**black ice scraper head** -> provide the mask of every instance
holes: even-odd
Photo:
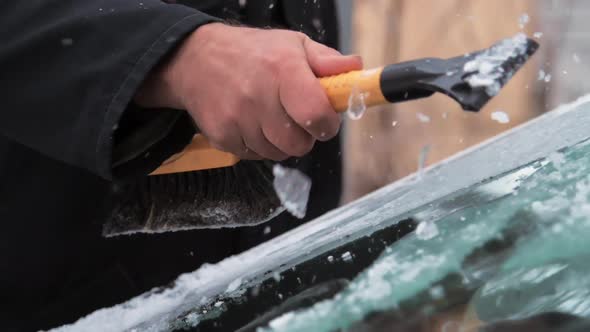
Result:
[[[161,232],[187,229],[255,225],[268,220],[284,210],[291,200],[276,194],[273,185],[273,164],[266,161],[240,161],[236,156],[213,149],[202,135],[198,135],[182,153],[173,157],[149,176],[136,183],[118,187],[116,194],[117,203],[111,217],[104,226],[104,234],[108,236],[137,232]],[[335,111],[344,112],[352,105],[364,107],[382,104],[402,102],[430,96],[437,92],[445,94],[457,101],[465,110],[478,111],[501,89],[538,49],[537,43],[520,34],[499,42],[488,49],[445,60],[430,58],[395,64],[376,69],[357,71],[319,79]],[[121,157],[137,155],[137,151],[129,151]]]
[[[539,48],[539,44],[528,38],[523,34],[519,34],[513,37],[500,41],[488,49],[444,60],[435,58],[429,59],[424,59],[391,65],[385,68],[381,76],[381,88],[386,99],[393,103],[427,97],[437,92],[442,93],[454,99],[467,111],[479,111],[492,98],[498,94],[503,87]]]

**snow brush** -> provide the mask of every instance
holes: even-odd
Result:
[[[117,203],[110,218],[104,226],[103,231],[106,236],[140,232],[152,233],[201,228],[216,228],[238,226],[254,226],[269,220],[285,210],[273,187],[273,163],[269,161],[241,161],[237,156],[211,148],[204,135],[196,135],[193,141],[180,153],[170,158],[151,174],[136,183],[128,185],[117,193]],[[478,112],[494,97],[539,48],[539,44],[522,34],[503,40],[486,49],[448,59],[428,58],[394,64],[376,69],[356,71],[319,79],[335,111],[341,113],[345,112],[356,104],[365,107],[409,101],[429,97],[436,93],[442,93],[453,99],[466,111]]]

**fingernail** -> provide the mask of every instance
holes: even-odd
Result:
[[[350,57],[355,58],[362,64],[363,64],[363,59],[361,55],[355,54],[351,54],[353,55],[349,55]]]

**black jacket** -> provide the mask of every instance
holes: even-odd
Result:
[[[107,213],[113,179],[141,176],[184,145],[193,134],[186,127],[186,117],[181,112],[172,120],[176,127],[155,144],[162,147],[140,166],[113,168],[112,154],[119,138],[133,132],[134,124],[156,119],[160,113],[136,109],[131,102],[136,89],[150,70],[191,32],[201,25],[217,19],[202,13],[259,26],[276,25],[305,31],[316,39],[335,46],[336,36],[333,1],[319,1],[321,8],[307,1],[279,0],[261,1],[249,0],[246,8],[240,8],[238,1],[206,0],[186,1],[185,5],[164,3],[158,0],[125,1],[117,0],[29,0],[0,3],[0,98],[2,102],[0,116],[0,272],[0,320],[3,330],[27,330],[52,327],[70,322],[101,307],[114,305],[153,287],[172,281],[178,274],[196,269],[204,262],[214,262],[266,239],[261,227],[242,230],[207,230],[152,236],[142,235],[110,239],[101,238],[101,226]],[[313,217],[336,205],[338,197],[340,169],[337,140],[318,147],[312,156],[301,161],[302,166],[325,185],[313,187],[309,217]],[[298,224],[284,214],[271,223],[274,235]],[[315,17],[324,23],[321,29],[312,23]],[[268,10],[271,1],[276,4],[273,10]]]

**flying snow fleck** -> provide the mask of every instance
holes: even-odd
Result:
[[[577,64],[581,63],[581,60],[578,54],[577,53],[573,53],[572,55],[573,61]]]
[[[524,29],[526,25],[530,22],[530,17],[527,13],[523,13],[519,18],[519,25],[520,29]]]
[[[493,120],[501,124],[506,124],[510,122],[510,118],[508,114],[506,112],[502,111],[496,111],[491,114],[492,121]]]
[[[431,118],[427,115],[420,112],[418,112],[417,115],[418,120],[423,123],[429,123],[431,120]]]
[[[542,68],[540,71],[539,69],[538,75],[538,79],[539,81],[543,81],[547,75],[547,74]]]
[[[552,78],[552,75],[548,74],[547,74],[544,79],[545,82],[547,83],[551,82]]]

